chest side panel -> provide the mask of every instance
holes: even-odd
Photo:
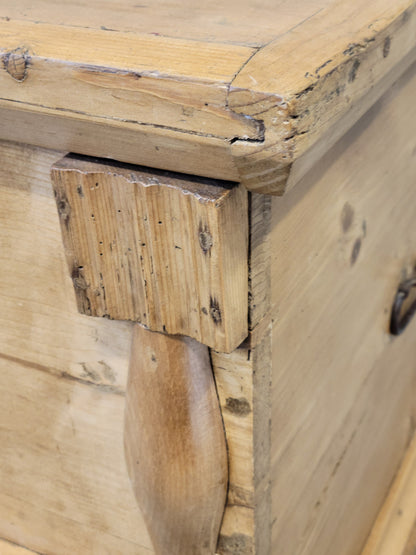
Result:
[[[273,532],[274,549],[283,553],[356,554],[362,545],[386,493],[412,432],[415,397],[415,322],[411,323],[403,336],[394,339],[389,332],[390,311],[398,285],[414,268],[416,261],[416,196],[414,185],[416,170],[416,110],[414,105],[415,71],[414,66],[303,181],[301,187],[273,203],[272,249],[273,379],[272,458]]]

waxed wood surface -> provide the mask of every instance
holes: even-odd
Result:
[[[273,550],[295,554],[348,554],[360,552],[389,489],[414,429],[416,374],[416,322],[412,322],[401,337],[395,338],[389,334],[390,311],[399,283],[412,272],[416,263],[416,198],[414,184],[416,172],[416,113],[414,99],[416,72],[414,66],[392,89],[325,158],[320,166],[283,199],[274,199],[272,207],[272,315],[273,321],[272,430],[272,474]]]
[[[129,374],[127,385],[124,441],[127,466],[135,495],[144,515],[157,555],[169,555],[173,553],[210,555],[215,552],[226,501],[228,481],[228,460],[224,429],[209,356],[208,348],[192,339],[158,334],[136,325],[134,329]]]
[[[411,0],[375,0],[364,5],[359,0],[305,1],[293,3],[286,1],[256,3],[232,1],[225,6],[214,0],[201,3],[157,1],[148,6],[125,2],[83,3],[19,0],[4,7],[0,21],[0,52],[3,70],[0,74],[0,108],[4,113],[0,127],[0,138],[22,141],[23,128],[27,142],[52,147],[57,139],[60,148],[159,168],[239,181],[253,191],[280,194],[311,166],[303,158],[308,152],[315,161],[323,154],[315,146],[320,143],[324,152],[339,138],[338,123],[342,120],[342,133],[350,127],[364,110],[358,108],[366,95],[371,93],[364,106],[375,102],[391,83],[390,73],[409,56],[405,66],[415,59],[415,2]],[[40,120],[45,131],[39,132]],[[121,149],[120,142],[130,146]]]

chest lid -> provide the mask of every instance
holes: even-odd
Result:
[[[2,7],[0,21],[0,138],[14,140],[163,169],[241,182],[252,191],[280,194],[293,185],[352,124],[379,98],[416,57],[416,2],[412,0],[376,0],[364,3],[359,0],[310,0],[290,1],[208,0],[199,5],[187,0],[157,0],[148,5],[132,1],[17,0]]]

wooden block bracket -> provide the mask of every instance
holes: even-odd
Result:
[[[133,166],[68,155],[53,166],[52,175],[66,253],[80,312],[88,315],[140,322],[150,330],[189,336],[219,351],[231,353],[247,336],[248,287],[247,264],[248,224],[247,193],[235,184],[147,170]]]
[[[55,164],[51,172],[67,260],[80,312],[85,314],[139,322],[149,329],[136,325],[134,329],[126,399],[124,439],[127,467],[136,498],[143,512],[156,553],[160,555],[210,555],[215,551],[226,500],[228,480],[227,450],[221,413],[207,345],[225,353],[233,350],[247,337],[248,285],[248,218],[247,193],[236,184],[187,177],[70,155]]]

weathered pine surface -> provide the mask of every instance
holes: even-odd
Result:
[[[88,317],[78,313],[74,291],[64,254],[58,215],[50,178],[50,167],[62,157],[61,153],[1,141],[0,196],[0,440],[0,539],[0,553],[23,554],[23,547],[34,552],[64,555],[99,553],[105,555],[146,555],[154,552],[127,473],[123,444],[125,396],[133,324]],[[213,366],[222,404],[228,417],[224,418],[228,449],[235,455],[230,460],[230,491],[234,491],[231,505],[227,507],[219,540],[219,553],[232,554],[235,545],[242,546],[241,553],[251,553],[254,540],[256,506],[262,503],[254,494],[253,458],[262,459],[259,449],[254,456],[251,422],[262,404],[253,399],[253,364],[263,353],[246,345],[229,355],[216,354]]]
[[[354,555],[361,551],[414,431],[416,400],[416,321],[412,321],[402,336],[395,338],[389,332],[391,308],[399,283],[413,271],[416,261],[416,189],[416,107],[415,103],[416,69],[414,65],[302,182],[282,198],[274,198],[272,205],[272,272],[271,305],[273,323],[272,342],[272,400],[271,465],[273,532],[272,553],[289,553],[293,555]]]
[[[140,322],[152,330],[190,336],[220,351],[231,352],[247,337],[248,256],[248,215],[246,191],[235,184],[160,172],[113,163],[109,164],[68,155],[53,166],[52,176],[70,274],[75,287],[79,310],[84,314]]]
[[[232,354],[211,353],[230,454],[230,489],[218,546],[218,553],[268,553],[286,549],[291,553],[357,553],[362,547],[413,431],[415,386],[414,321],[403,336],[393,340],[388,333],[389,314],[397,285],[414,264],[414,206],[415,142],[414,71],[413,67],[302,183],[282,200],[250,195],[250,338]],[[0,360],[1,364],[0,537],[38,552],[152,553],[152,546],[127,478],[121,441],[131,325],[78,315],[64,257],[48,169],[61,155],[5,142],[1,145],[2,169],[0,173],[1,268]],[[273,352],[270,358],[270,324],[273,320]],[[272,231],[268,240],[270,210]]]
[[[72,285],[65,260],[58,217],[50,179],[50,166],[60,157],[60,153],[1,142],[0,199],[0,307],[0,442],[0,537],[39,553],[58,553],[62,554],[89,553],[144,555],[152,553],[151,544],[126,471],[123,443],[125,393],[131,338],[131,324],[91,318],[78,314]]]
[[[250,190],[280,194],[299,179],[390,85],[393,78],[416,58],[416,2],[412,0],[375,0],[364,4],[359,0],[282,0],[253,3],[248,0],[223,3],[216,0],[202,2],[159,0],[146,5],[130,1],[81,2],[15,0],[0,8],[0,137],[7,139],[187,173],[240,181]]]

